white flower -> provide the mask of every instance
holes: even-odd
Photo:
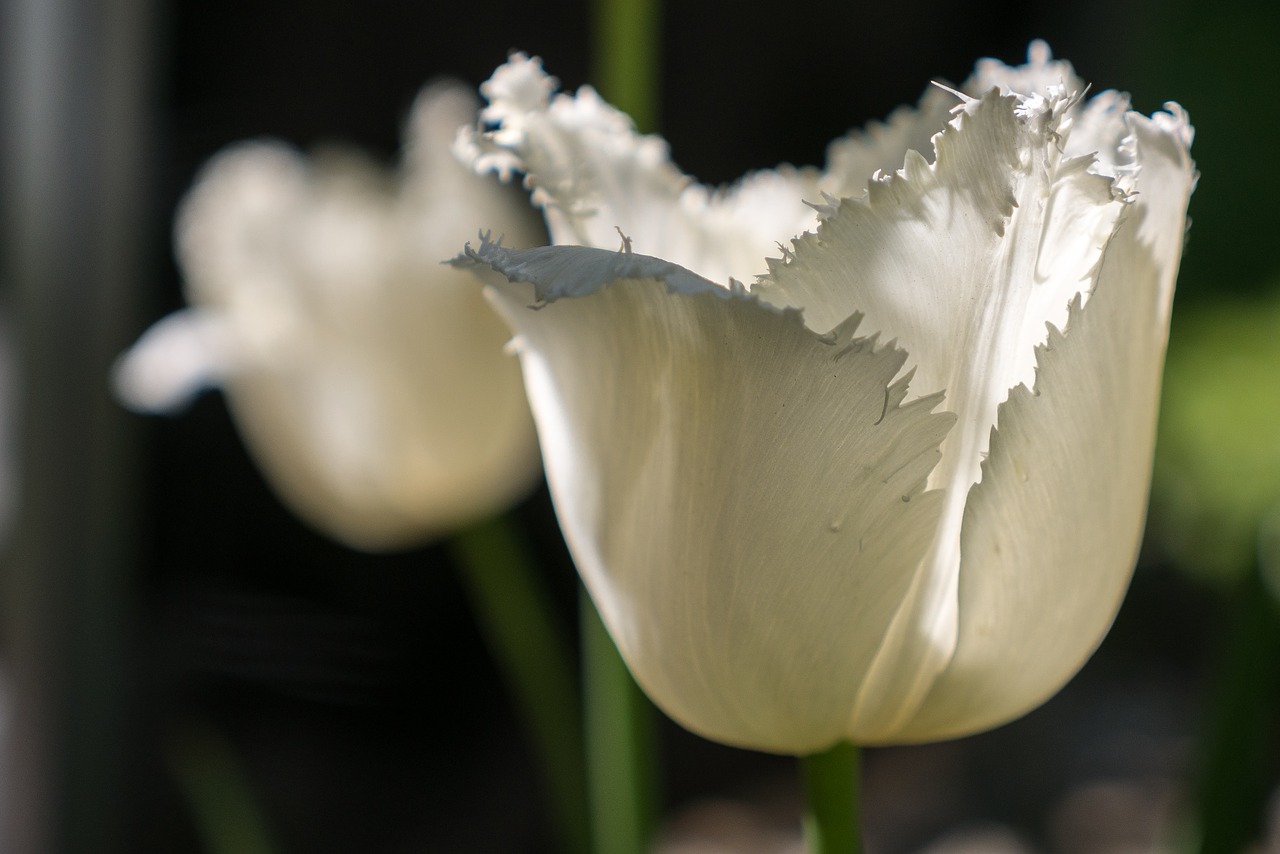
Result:
[[[516,360],[502,351],[509,334],[467,276],[440,264],[473,232],[476,219],[492,222],[523,246],[535,241],[536,227],[503,186],[472,174],[453,158],[449,145],[458,127],[475,119],[474,97],[457,84],[438,84],[424,91],[412,111],[401,173],[391,177],[354,154],[328,153],[311,162],[283,144],[260,142],[236,145],[211,160],[179,210],[176,243],[192,306],[158,322],[121,361],[116,372],[117,391],[128,405],[144,411],[174,411],[207,385],[224,387],[238,426],[270,482],[300,516],[338,538],[361,548],[378,549],[411,544],[502,508],[532,486],[538,469],[537,447]]]
[[[661,141],[636,137],[625,120],[589,90],[558,97],[536,62],[516,56],[487,83],[486,132],[459,138],[481,169],[524,170],[558,242],[593,244],[515,251],[486,240],[454,263],[498,271],[493,298],[514,329],[558,515],[584,580],[637,680],[663,709],[688,728],[723,742],[779,752],[812,753],[845,738],[864,743],[916,742],[970,733],[1008,721],[1048,699],[1081,666],[1109,628],[1129,581],[1143,526],[1161,367],[1193,173],[1190,125],[1176,104],[1149,118],[1129,111],[1127,96],[1107,91],[1084,104],[1074,72],[1038,42],[1020,69],[985,60],[961,93],[929,92],[920,107],[832,145],[827,171],[786,169],[755,175],[723,193],[693,185],[669,164]],[[775,242],[812,226],[775,260],[765,260]],[[800,203],[826,190],[813,211]]]

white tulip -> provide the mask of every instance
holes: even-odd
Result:
[[[918,108],[833,144],[826,172],[790,168],[755,174],[728,191],[709,191],[677,173],[661,140],[640,137],[590,90],[559,96],[537,62],[515,56],[486,83],[485,128],[458,141],[480,169],[524,171],[557,242],[593,245],[511,250],[487,239],[454,262],[485,271],[518,345],[558,517],[582,575],[634,676],[659,706],[688,728],[723,743],[807,755],[845,739],[864,744],[916,742],[964,735],[1016,718],[1050,697],[1077,671],[1106,633],[1129,583],[1143,527],[1169,312],[1195,173],[1188,153],[1193,130],[1177,104],[1149,118],[1128,110],[1127,96],[1106,91],[1085,104],[1074,70],[1035,42],[1025,67],[983,61],[962,92],[931,90]],[[810,227],[787,248],[774,244]]]
[[[525,246],[537,240],[526,211],[494,180],[477,177],[455,160],[449,146],[458,127],[475,120],[475,98],[458,84],[438,84],[423,91],[412,112],[400,174],[388,175],[357,155],[332,152],[311,161],[281,143],[257,142],[233,146],[212,159],[179,209],[175,238],[191,307],[169,316],[151,328],[117,366],[116,388],[127,405],[143,411],[173,411],[207,386],[222,386],[241,432],[265,474],[283,499],[305,520],[355,547],[379,549],[409,545],[505,507],[532,486],[538,471],[537,446],[516,360],[502,351],[509,334],[467,275],[440,265],[474,229],[474,220],[491,221]]]

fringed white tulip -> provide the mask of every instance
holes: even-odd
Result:
[[[509,334],[467,275],[440,265],[474,231],[472,221],[492,221],[525,246],[536,241],[536,225],[507,189],[460,166],[449,149],[456,130],[475,118],[475,98],[457,84],[438,84],[425,90],[412,110],[401,173],[391,177],[356,155],[335,152],[310,160],[282,144],[263,142],[232,146],[211,161],[181,206],[176,227],[177,249],[192,307],[169,316],[151,328],[117,366],[116,386],[123,401],[142,411],[173,411],[207,386],[222,386],[244,438],[276,490],[300,516],[339,539],[368,550],[409,545],[502,509],[532,486],[538,470],[537,446],[516,360],[502,351]]]
[[[1170,306],[1195,174],[1189,151],[1192,129],[1176,104],[1149,118],[1129,111],[1127,96],[1107,91],[1087,102],[1071,67],[1036,42],[1022,68],[985,60],[961,91],[930,89],[919,108],[832,144],[826,171],[787,168],[753,175],[725,192],[694,185],[670,164],[664,142],[641,137],[591,90],[559,96],[536,60],[515,56],[481,89],[490,100],[481,129],[461,135],[458,146],[482,170],[523,171],[558,243],[587,244],[515,251],[486,238],[454,262],[486,273],[493,299],[514,329],[559,519],[583,577],[634,676],[660,707],[692,730],[728,744],[807,755],[846,739],[865,744],[916,742],[969,734],[1018,717],[1054,694],[1087,659],[1112,623],[1130,579],[1143,526]]]

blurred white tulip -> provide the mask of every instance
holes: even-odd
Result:
[[[475,98],[458,84],[441,83],[425,89],[412,110],[400,173],[390,176],[354,154],[330,152],[310,160],[283,144],[253,141],[228,148],[208,164],[180,208],[176,228],[177,250],[192,307],[169,316],[150,329],[116,367],[116,388],[125,404],[142,411],[174,411],[207,386],[223,387],[241,433],[271,484],[301,517],[338,539],[367,550],[408,546],[503,508],[530,489],[539,470],[537,447],[516,360],[503,350],[509,334],[467,276],[441,264],[480,222],[491,222],[520,246],[536,242],[537,227],[525,205],[494,180],[477,177],[454,159],[449,146],[458,127],[475,120]]]

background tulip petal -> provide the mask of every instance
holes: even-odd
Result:
[[[491,266],[528,278],[536,253],[559,252],[555,275],[577,280],[555,290],[586,295],[542,305],[528,285],[503,285],[494,290],[499,308],[514,327],[560,521],[586,584],[638,682],[667,713],[694,731],[723,742],[782,752],[809,753],[841,740],[852,699],[928,544],[943,496],[923,489],[953,415],[933,412],[938,396],[902,405],[907,381],[896,378],[907,355],[897,348],[854,336],[856,316],[828,337],[808,331],[795,312],[771,310],[743,292],[719,288],[692,295],[670,292],[660,279],[601,281],[594,250],[555,247],[518,253],[492,248],[482,253]],[[661,279],[692,275],[669,264]]]
[[[533,242],[538,231],[505,187],[472,174],[452,156],[451,142],[459,127],[475,118],[475,98],[459,84],[436,84],[423,91],[409,121],[403,167],[392,175],[352,152],[328,151],[310,158],[279,142],[251,142],[231,147],[210,161],[179,209],[175,238],[192,308],[159,323],[122,362],[118,381],[138,404],[164,409],[205,384],[221,384],[242,435],[270,484],[301,517],[357,548],[384,549],[410,545],[502,508],[531,488],[538,474],[537,444],[516,361],[502,351],[509,334],[468,275],[441,265],[480,220],[506,230],[513,242]],[[187,357],[184,365],[165,364],[175,353]]]
[[[951,118],[956,99],[954,95],[932,84],[922,95],[918,105],[898,107],[884,122],[875,121],[832,142],[826,152],[827,165],[820,188],[834,198],[855,197],[866,193],[868,184],[878,172],[882,175],[891,174],[902,168],[907,151],[915,151],[931,159],[933,155],[932,137],[942,131]]]
[[[992,88],[998,89],[1002,94],[1048,95],[1054,87],[1065,93],[1084,93],[1086,85],[1076,74],[1070,61],[1053,59],[1051,50],[1045,41],[1038,39],[1032,41],[1028,47],[1026,64],[1010,66],[996,59],[986,58],[978,60],[973,73],[964,85],[963,90],[974,96],[984,95]]]
[[[1169,312],[1185,226],[1185,209],[1196,178],[1188,153],[1190,129],[1180,111],[1148,118],[1129,113],[1138,192],[1106,251],[1092,296],[1083,308],[1075,302],[1064,333],[1053,331],[1039,352],[1035,392],[1019,386],[1002,409],[981,482],[973,488],[966,508],[961,548],[959,641],[955,657],[924,702],[918,715],[897,734],[904,741],[952,737],[996,726],[1040,704],[1077,671],[1108,630],[1126,590],[1142,533]]]
[[[118,362],[112,373],[116,392],[122,403],[137,412],[171,412],[185,407],[202,391],[219,385],[234,371],[235,348],[221,319],[193,309],[185,309],[173,313],[154,324]]]

